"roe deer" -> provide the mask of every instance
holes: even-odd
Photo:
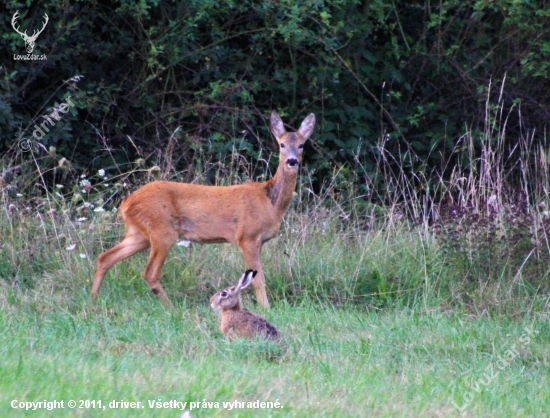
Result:
[[[92,289],[92,299],[96,299],[106,272],[116,263],[150,246],[151,250],[143,276],[153,291],[164,305],[170,307],[171,303],[160,283],[161,269],[172,246],[179,238],[199,243],[233,243],[241,248],[247,268],[258,271],[254,284],[258,302],[265,308],[269,307],[261,261],[261,251],[264,243],[277,235],[283,216],[292,199],[299,165],[302,159],[303,145],[313,132],[315,125],[315,114],[310,114],[304,120],[296,133],[288,133],[278,114],[273,110],[270,119],[271,130],[279,145],[279,165],[273,178],[266,182],[252,182],[230,186],[207,186],[165,181],[155,181],[145,185],[124,199],[120,207],[120,212],[126,227],[126,235],[118,245],[102,253],[98,258]]]

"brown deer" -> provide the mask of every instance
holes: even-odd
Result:
[[[275,176],[267,182],[252,182],[230,186],[207,186],[165,181],[155,181],[143,186],[122,201],[120,210],[126,229],[126,235],[118,245],[99,255],[92,290],[92,299],[96,299],[105,275],[114,264],[150,246],[151,250],[143,276],[153,291],[165,306],[172,306],[160,283],[161,269],[172,246],[179,238],[199,243],[233,243],[241,248],[247,268],[258,271],[254,284],[258,302],[265,308],[269,307],[261,261],[261,252],[263,244],[277,235],[283,216],[293,197],[299,164],[302,160],[303,146],[315,128],[315,115],[311,114],[306,117],[297,132],[288,133],[278,114],[273,110],[270,119],[271,130],[279,145],[279,163]]]

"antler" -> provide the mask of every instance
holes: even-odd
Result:
[[[43,26],[39,31],[35,30],[34,31],[33,35],[30,37],[28,38],[32,40],[32,41],[36,40],[36,39],[40,33],[44,30],[49,20],[49,18],[47,14],[45,12],[44,16],[45,20]]]
[[[45,28],[49,20],[49,18],[47,14],[45,12],[44,16],[45,20],[41,29],[39,30],[34,30],[33,35],[28,37],[26,29],[24,33],[20,31],[16,25],[16,21],[19,17],[18,13],[19,13],[17,10],[13,17],[11,22],[13,27],[15,31],[21,35],[27,41],[35,41],[38,36]]]
[[[22,36],[25,37],[27,36],[25,30],[25,33],[20,32],[18,29],[19,28],[15,26],[15,23],[18,17],[19,17],[18,14],[19,13],[17,10],[13,17],[11,22],[12,24],[13,29]]]

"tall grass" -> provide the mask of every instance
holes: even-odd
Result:
[[[170,152],[152,161],[139,160],[129,167],[106,166],[103,170],[78,171],[53,149],[37,149],[31,154],[15,150],[1,159],[0,270],[0,372],[0,413],[4,416],[25,416],[7,405],[14,399],[71,398],[112,400],[183,399],[188,400],[281,400],[285,411],[239,411],[235,416],[364,416],[365,410],[372,416],[533,416],[548,410],[547,312],[549,307],[548,180],[546,148],[534,142],[532,132],[519,137],[509,160],[503,158],[506,142],[505,115],[498,114],[498,105],[480,136],[469,129],[445,161],[439,174],[406,169],[407,155],[397,158],[388,152],[386,139],[379,141],[373,177],[360,179],[350,167],[339,167],[318,191],[305,169],[279,235],[265,246],[263,260],[273,309],[264,314],[282,330],[289,344],[289,353],[274,357],[260,345],[244,343],[227,344],[219,333],[217,319],[207,306],[210,295],[235,281],[245,267],[238,248],[227,245],[174,246],[162,274],[163,285],[176,306],[172,310],[163,309],[140,276],[148,256],[144,252],[114,266],[108,273],[96,304],[88,302],[96,255],[118,242],[123,230],[116,209],[121,198],[139,185],[156,178],[228,184],[250,180],[260,167],[263,180],[271,176],[269,160],[245,161],[235,149],[223,163],[198,165],[192,173],[176,173]],[[500,379],[476,391],[471,388],[523,334],[526,326],[539,332],[500,373]],[[194,410],[194,416],[226,416],[227,410]],[[115,416],[151,415],[152,410],[117,410]],[[176,410],[154,410],[155,416],[176,416]],[[386,194],[376,193],[379,178],[384,182]],[[253,298],[245,295],[245,304],[255,310]],[[452,404],[466,405],[465,413]],[[83,411],[64,411],[77,416]]]
[[[468,130],[442,162],[439,172],[426,173],[422,166],[409,165],[412,154],[391,155],[386,137],[379,140],[372,177],[362,179],[352,175],[349,168],[341,167],[316,190],[307,171],[300,177],[295,201],[286,216],[280,235],[267,245],[263,256],[272,298],[295,302],[305,299],[381,307],[388,304],[459,305],[475,310],[494,308],[528,310],[533,301],[548,294],[549,255],[548,226],[550,221],[548,155],[544,144],[536,143],[532,132],[521,133],[515,142],[507,138],[506,125],[508,115],[502,114],[500,102],[493,106],[488,100],[486,124],[482,130]],[[234,147],[225,160],[209,166],[205,160],[196,166],[194,172],[179,173],[174,170],[173,153],[169,152],[150,161],[138,160],[126,171],[115,165],[93,172],[74,170],[70,162],[51,148],[47,150],[37,145],[32,154],[15,148],[0,161],[2,169],[2,190],[1,237],[6,244],[1,248],[0,275],[7,284],[25,289],[42,285],[40,276],[55,277],[56,286],[87,288],[96,256],[119,240],[122,228],[115,211],[122,197],[147,181],[162,178],[227,185],[247,181],[260,171],[259,180],[271,177],[270,162],[259,154],[255,162],[245,160]],[[163,281],[182,297],[205,300],[203,293],[232,281],[244,265],[236,248],[193,245],[190,249],[176,246],[163,272]],[[106,280],[107,287],[113,278],[130,277],[135,286],[144,290],[139,276],[145,260],[117,264]],[[384,187],[376,186],[380,178]]]

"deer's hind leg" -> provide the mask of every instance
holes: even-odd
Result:
[[[104,252],[98,257],[96,270],[91,293],[92,301],[97,298],[103,279],[108,270],[115,264],[149,247],[149,240],[145,237],[141,231],[134,227],[129,227],[125,237],[119,244]]]

